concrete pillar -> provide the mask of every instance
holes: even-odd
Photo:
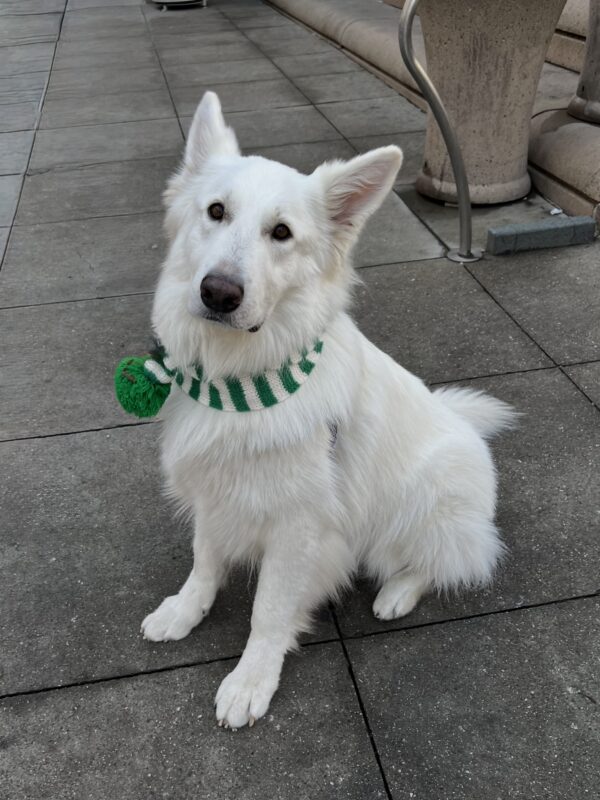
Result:
[[[530,121],[537,87],[547,48],[566,0],[422,0],[419,9],[427,56],[427,70],[442,98],[461,144],[468,174],[472,202],[482,204],[506,202],[526,196],[530,188],[527,160]],[[451,202],[456,200],[456,189],[446,149],[437,125],[430,114],[427,132],[424,163],[416,184],[418,191],[433,198]]]
[[[600,123],[600,0],[590,0],[588,30],[584,62],[576,94],[571,101],[568,108],[568,113],[576,118],[595,123]]]

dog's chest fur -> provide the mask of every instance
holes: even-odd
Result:
[[[246,537],[253,538],[257,530],[310,504],[322,504],[335,494],[335,465],[331,456],[331,431],[328,423],[309,418],[305,404],[292,397],[280,407],[242,414],[215,411],[198,405],[182,395],[167,410],[164,421],[162,460],[170,491],[179,503],[191,510],[201,505],[204,513],[220,519],[220,526],[225,531],[245,529]]]

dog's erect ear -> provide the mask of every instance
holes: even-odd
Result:
[[[361,226],[379,206],[392,187],[397,173],[402,163],[402,151],[394,145],[376,149],[345,162],[338,161],[323,164],[312,174],[321,181],[325,193],[328,211],[331,220],[349,233],[360,230]]]
[[[219,99],[215,93],[209,91],[204,94],[195,112],[188,135],[184,158],[184,167],[193,172],[198,171],[209,157],[219,155],[240,155],[239,147],[233,130],[227,126],[224,120]]]

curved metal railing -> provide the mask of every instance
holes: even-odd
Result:
[[[462,262],[479,260],[482,256],[481,251],[472,249],[472,218],[470,193],[466,171],[459,143],[440,96],[437,90],[421,64],[415,57],[412,42],[412,27],[420,0],[406,0],[401,15],[398,34],[401,54],[408,70],[416,82],[428,103],[440,129],[447,149],[454,175],[457,192],[460,231],[459,246],[457,250],[451,250],[446,254],[449,259]]]

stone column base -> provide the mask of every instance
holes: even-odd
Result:
[[[497,182],[492,185],[469,182],[470,195],[472,204],[484,205],[507,202],[524,198],[529,192],[531,185],[530,176],[526,172],[510,181],[504,182]],[[417,178],[415,186],[418,192],[436,200],[447,202],[456,203],[457,199],[457,193],[454,181],[441,180],[422,171]]]
[[[600,218],[598,214],[600,199],[600,126],[581,121],[570,116],[566,110],[542,112],[532,119],[529,154],[534,182],[538,189],[571,214],[590,214]]]

